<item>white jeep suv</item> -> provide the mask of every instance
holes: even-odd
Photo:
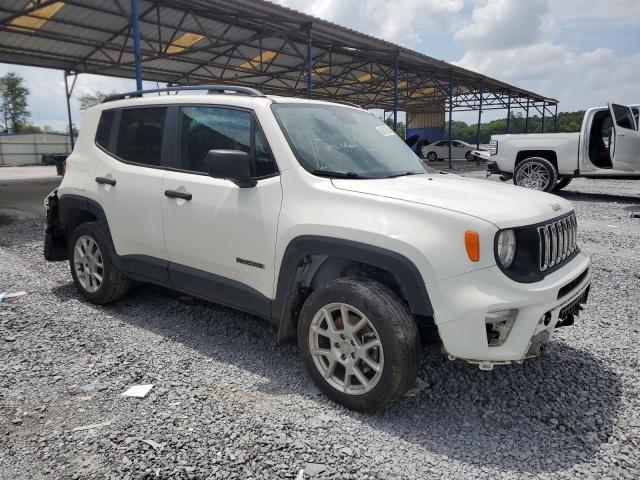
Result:
[[[368,412],[388,405],[412,387],[419,370],[423,340],[434,332],[449,357],[475,362],[483,369],[536,356],[555,328],[571,324],[589,293],[589,257],[576,246],[576,218],[569,202],[550,194],[431,171],[382,120],[364,110],[336,103],[270,96],[246,87],[206,86],[207,95],[193,94],[194,87],[173,87],[177,95],[144,95],[145,91],[113,96],[87,111],[76,147],[67,161],[66,173],[59,188],[47,198],[46,259],[68,260],[75,285],[87,300],[101,305],[124,296],[132,280],[153,283],[265,317],[278,328],[281,342],[295,337],[311,377],[326,395],[349,408]]]

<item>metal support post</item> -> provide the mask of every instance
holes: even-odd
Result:
[[[306,66],[307,74],[306,78],[307,84],[307,98],[312,98],[312,47],[311,26],[311,22],[307,27],[307,43]]]
[[[73,126],[71,110],[70,104],[70,100],[77,78],[77,74],[73,74],[74,78],[70,89],[68,83],[68,76],[73,75],[68,71],[64,71],[64,77],[66,102],[68,118],[68,122],[69,134],[71,150],[73,151],[75,142],[73,131]]]
[[[449,99],[448,97],[449,105],[448,130],[448,165],[449,169],[452,169],[452,121],[453,99],[453,72],[454,71],[450,70],[449,75]]]
[[[511,103],[511,96],[510,91],[508,97],[507,110],[506,129],[506,134],[509,134],[510,126]]]
[[[398,88],[399,66],[399,54],[400,53],[396,52],[395,57],[394,69],[393,90],[393,128],[395,133],[397,128],[398,106]]]
[[[131,21],[132,25],[134,46],[135,66],[136,88],[137,92],[142,90],[142,65],[140,39],[139,19],[138,6],[138,0],[131,0]]]
[[[478,114],[478,121],[476,135],[476,146],[479,150],[480,140],[480,131],[482,114],[483,100],[483,84],[481,84],[480,89],[479,109]]]

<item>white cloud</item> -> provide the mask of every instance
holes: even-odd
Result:
[[[542,38],[548,28],[548,24],[545,20],[545,16],[548,10],[547,0],[529,0],[525,2],[510,0],[490,0],[484,5],[478,6],[473,9],[471,21],[467,23],[454,35],[454,39],[464,45],[476,49],[499,49],[506,45],[517,47],[530,44]]]
[[[640,77],[640,54],[625,56],[603,47],[587,51],[577,51],[558,41],[562,28],[578,26],[585,38],[605,40],[608,32],[612,32],[616,25],[640,23],[640,0],[612,0],[600,3],[589,0],[531,0],[524,2],[509,0],[487,0],[474,7],[470,20],[454,35],[454,39],[467,50],[456,64],[518,86],[559,100],[561,110],[575,110],[603,104],[612,100],[624,103],[640,103],[636,80]],[[596,20],[598,25],[597,32],[592,27]]]
[[[277,0],[276,3],[328,20],[361,32],[409,47],[415,48],[420,45],[421,39],[418,30],[426,27],[440,32],[446,30],[448,23],[447,16],[460,12],[464,5],[464,0],[406,0],[401,3],[384,0],[361,0],[357,2],[349,0],[318,0],[309,5],[309,0]]]
[[[470,50],[456,63],[462,66],[551,97],[557,98],[560,102],[560,109],[566,111],[575,110],[602,105],[609,101],[614,101],[626,104],[640,103],[640,97],[637,86],[637,80],[640,76],[640,54],[625,56],[616,55],[611,49],[600,48],[578,55],[570,51],[566,46],[543,42],[525,47],[494,51],[490,55],[481,50]]]

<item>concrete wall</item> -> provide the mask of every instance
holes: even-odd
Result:
[[[41,164],[41,158],[43,154],[67,154],[71,152],[70,141],[68,135],[48,133],[39,133],[35,134],[12,134],[0,135],[0,165],[16,165]]]
[[[433,104],[422,110],[418,111],[409,111],[406,113],[407,117],[407,125],[406,134],[407,138],[413,135],[419,135],[421,139],[428,140],[430,143],[444,138],[445,106],[444,102],[439,102]]]

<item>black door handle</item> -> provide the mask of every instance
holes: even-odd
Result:
[[[191,193],[174,190],[165,190],[164,195],[170,198],[176,198],[183,199],[187,201],[189,201],[193,198]]]
[[[96,177],[95,180],[98,184],[106,184],[111,186],[115,186],[116,184],[116,180],[111,178],[103,177]]]

